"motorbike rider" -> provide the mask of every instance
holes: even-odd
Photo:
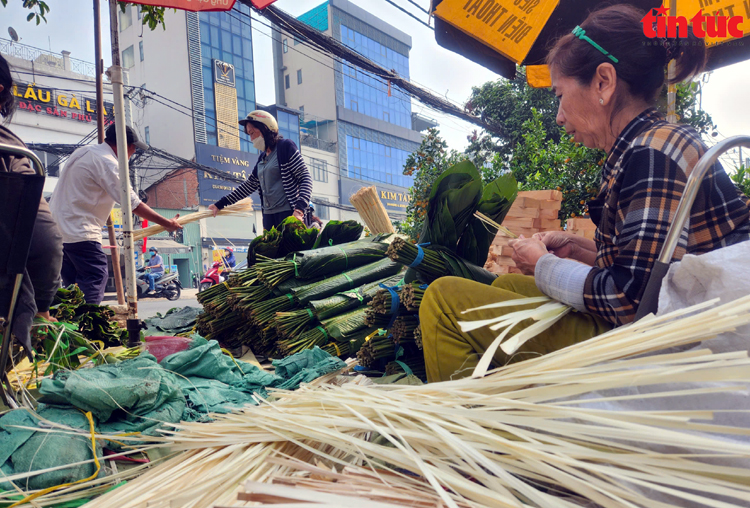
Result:
[[[224,254],[223,259],[225,266],[226,266],[230,268],[234,268],[236,264],[236,259],[233,250],[234,249],[228,248],[226,249],[225,250],[225,256]]]
[[[148,249],[151,255],[146,268],[150,271],[146,274],[149,284],[149,292],[155,292],[155,282],[161,278],[164,272],[162,257],[158,253],[158,248],[152,247]]]

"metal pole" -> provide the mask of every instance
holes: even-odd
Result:
[[[114,105],[114,114],[117,142],[117,151],[121,189],[121,206],[123,218],[123,235],[128,315],[127,321],[128,339],[128,347],[134,347],[140,344],[140,332],[141,324],[137,314],[137,305],[134,250],[133,233],[133,221],[130,197],[131,192],[127,148],[122,68],[120,64],[120,56],[117,12],[118,6],[116,0],[110,0],[110,26],[112,57],[112,65],[107,72],[113,87]]]
[[[676,104],[676,85],[671,83],[668,86],[668,94],[667,121],[671,123],[677,123]],[[673,80],[676,74],[676,66],[674,58],[668,65],[668,80]],[[669,6],[669,11],[671,15],[676,15],[677,5],[677,0],[670,0]]]
[[[98,135],[98,144],[104,143],[104,112],[103,89],[103,80],[102,75],[104,71],[102,55],[101,34],[101,17],[100,0],[93,0],[95,28],[95,49],[96,83],[97,123]],[[113,215],[111,212],[106,222],[109,240],[111,257],[118,303],[120,305],[124,305],[125,301],[119,255],[113,221]]]

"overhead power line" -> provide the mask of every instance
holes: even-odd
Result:
[[[311,44],[331,55],[341,58],[362,69],[390,82],[402,90],[416,97],[425,104],[465,120],[481,127],[487,131],[497,133],[498,129],[488,124],[478,117],[470,114],[441,97],[435,95],[403,78],[394,71],[387,70],[333,38],[309,26],[283,11],[273,6],[269,6],[262,10],[255,9],[252,5],[251,0],[238,0],[242,3],[251,7],[259,14],[265,17],[287,32],[299,34]]]
[[[395,7],[423,25],[430,29],[434,31],[434,27],[431,26],[418,17],[402,7],[391,0],[385,0],[386,2]],[[419,6],[413,2],[410,2],[413,4]]]

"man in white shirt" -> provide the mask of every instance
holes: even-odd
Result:
[[[107,258],[102,248],[102,230],[115,203],[120,203],[120,186],[115,126],[111,125],[106,131],[104,144],[88,145],[75,150],[65,165],[50,202],[50,208],[62,234],[63,242],[63,261],[61,274],[65,286],[77,283],[84,294],[87,303],[100,304],[103,298],[107,277]],[[131,188],[130,199],[133,213],[144,219],[159,224],[171,232],[182,228],[176,220],[164,218],[142,202]],[[148,145],[140,141],[132,128],[126,127],[128,153],[131,158],[137,148],[147,149]]]

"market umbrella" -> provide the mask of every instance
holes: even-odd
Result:
[[[432,13],[435,17],[435,36],[438,44],[486,67],[509,79],[515,76],[516,64],[527,66],[527,74],[531,81],[536,75],[541,80],[536,83],[530,82],[533,86],[548,86],[544,70],[534,68],[542,65],[550,47],[559,37],[570,32],[585,19],[590,12],[603,3],[597,0],[433,0]],[[742,15],[745,20],[743,24],[745,34],[750,33],[750,15],[746,12],[745,1],[724,2],[720,5],[707,5],[712,2],[697,0],[676,0],[676,15],[685,16],[689,21],[700,9],[709,14],[719,11],[720,15]],[[728,39],[717,45],[711,39],[706,70],[714,70],[750,58],[750,44]],[[619,3],[631,4],[644,11],[674,2],[658,0],[627,0]]]

